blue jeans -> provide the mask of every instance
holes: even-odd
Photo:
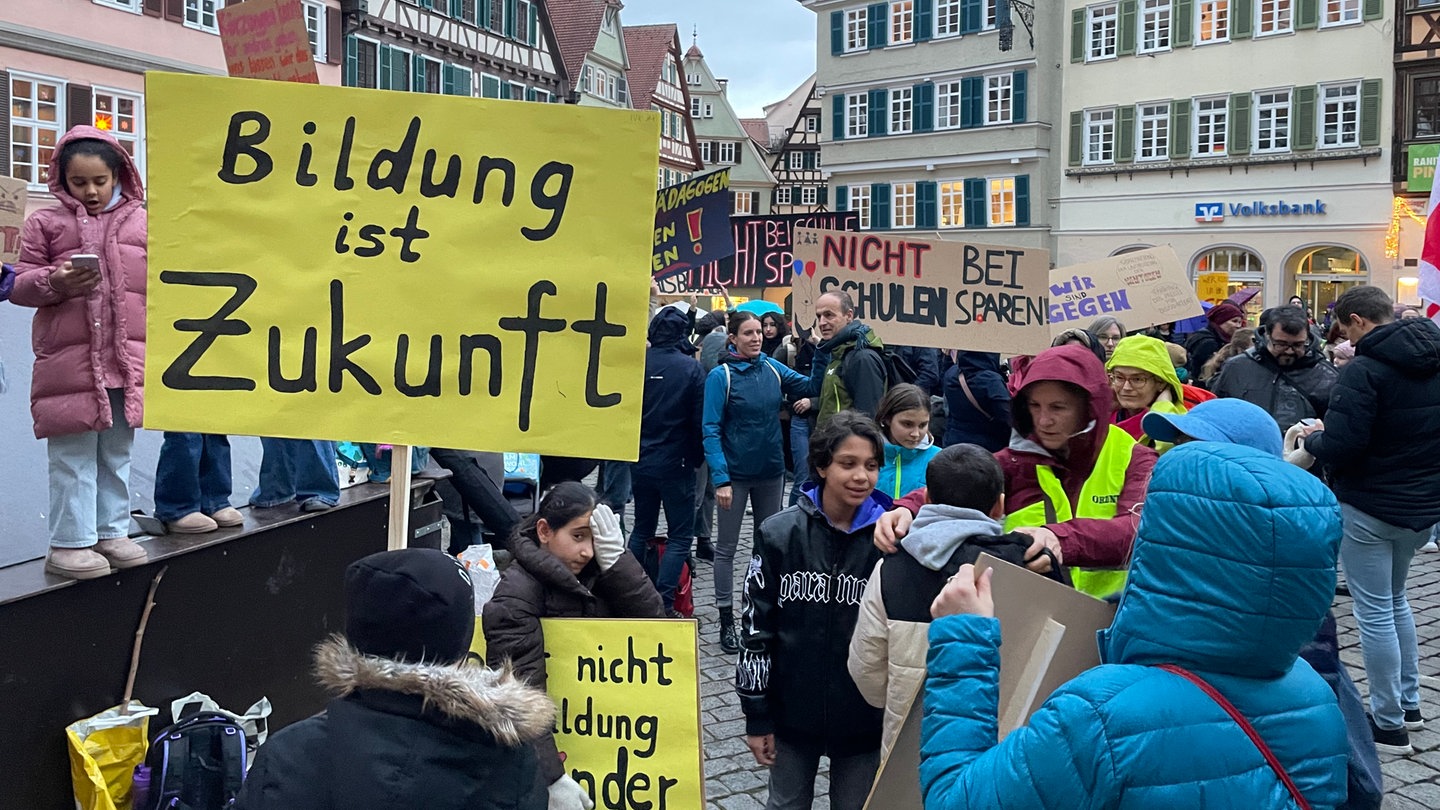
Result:
[[[47,440],[49,499],[48,523],[51,547],[60,548],[89,548],[99,540],[121,539],[128,536],[130,517],[129,473],[134,432],[125,419],[123,390],[108,389],[113,421],[110,429],[52,437]]]
[[[228,437],[223,435],[171,432],[166,431],[156,470],[154,499],[157,519],[169,523],[195,512],[211,515],[231,505],[229,499],[232,491],[231,454]]]
[[[615,514],[623,520],[625,507],[632,497],[632,462],[608,461],[601,461],[599,476],[599,501],[610,507]]]
[[[802,486],[809,481],[809,470],[808,461],[810,436],[814,423],[811,419],[797,414],[790,419],[790,446],[792,462],[794,471],[792,487],[789,496],[788,505],[793,506],[798,503]]]
[[[359,447],[366,462],[369,473],[368,480],[373,483],[385,483],[390,480],[392,469],[392,451],[387,450],[382,453],[377,444],[369,443],[359,443]],[[421,446],[412,446],[411,451],[411,468],[412,476],[417,474],[427,466],[429,457],[429,448]]]
[[[1406,581],[1413,554],[1430,538],[1430,529],[1416,531],[1388,524],[1348,504],[1342,504],[1343,535],[1340,554],[1353,602],[1353,611],[1360,633],[1362,652],[1369,688],[1371,713],[1378,728],[1392,730],[1403,727],[1403,710],[1419,708],[1418,646],[1414,620],[1406,593]]]
[[[339,486],[335,443],[331,441],[285,439],[262,437],[263,456],[259,474],[259,484],[250,499],[251,506],[272,507],[295,501],[305,502],[313,497],[331,506],[337,505],[339,500]]]
[[[643,562],[645,558],[647,543],[656,536],[660,508],[664,508],[667,526],[667,546],[655,581],[666,610],[672,609],[684,562],[689,558],[693,540],[695,478],[687,469],[671,475],[656,477],[635,473],[631,479],[635,511],[633,529],[629,544],[630,551]]]

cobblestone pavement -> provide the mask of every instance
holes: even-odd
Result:
[[[695,597],[697,618],[701,619],[701,702],[709,809],[714,810],[757,810],[764,807],[767,794],[767,771],[756,765],[744,742],[744,721],[733,688],[733,658],[721,652],[718,641],[718,615],[715,608],[712,564],[699,562]],[[1440,551],[1420,551],[1411,569],[1409,592],[1421,647],[1422,710],[1429,727],[1410,736],[1416,752],[1412,757],[1381,757],[1387,795],[1385,810],[1433,810],[1440,807]],[[1343,658],[1363,695],[1367,691],[1357,631],[1348,597],[1338,596],[1335,605]],[[740,587],[745,567],[750,558],[751,519],[746,517],[736,558],[736,587]],[[814,808],[828,810],[826,764],[822,761]]]

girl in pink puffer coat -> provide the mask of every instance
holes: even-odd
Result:
[[[31,401],[36,438],[47,439],[50,499],[48,516],[51,547],[46,567],[51,573],[77,578],[92,578],[146,562],[146,551],[128,538],[130,502],[128,477],[134,429],[141,425],[144,363],[147,222],[140,176],[132,160],[112,137],[90,126],[76,126],[59,140],[49,165],[48,185],[58,204],[34,213],[23,225],[20,257],[11,298],[14,304],[37,308],[31,332],[35,357]],[[98,256],[98,271],[72,258],[81,255]]]

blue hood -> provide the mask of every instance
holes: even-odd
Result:
[[[693,345],[689,339],[691,332],[691,317],[674,307],[664,307],[659,310],[649,325],[647,339],[652,348],[676,349],[692,355],[699,351],[698,347]]]
[[[1335,497],[1315,476],[1258,449],[1202,441],[1178,446],[1166,453],[1155,466],[1138,530],[1128,581],[1113,625],[1098,635],[1104,663],[1147,665],[1173,662],[1198,671],[1264,679],[1279,677],[1291,669],[1302,646],[1312,640],[1333,600],[1340,533],[1340,510]]]
[[[831,528],[846,534],[857,532],[876,523],[881,515],[893,508],[893,502],[888,496],[878,490],[873,491],[864,503],[858,509],[850,527],[835,527],[824,513],[820,503],[820,490],[815,482],[807,482],[802,487],[802,493],[809,505]]]

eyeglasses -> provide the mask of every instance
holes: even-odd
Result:
[[[1273,348],[1282,351],[1304,351],[1308,345],[1308,341],[1279,341],[1271,339],[1268,344]]]
[[[1108,375],[1111,383],[1121,388],[1129,387],[1137,389],[1152,386],[1157,382],[1157,378],[1153,375],[1149,374],[1127,375],[1113,372]]]

